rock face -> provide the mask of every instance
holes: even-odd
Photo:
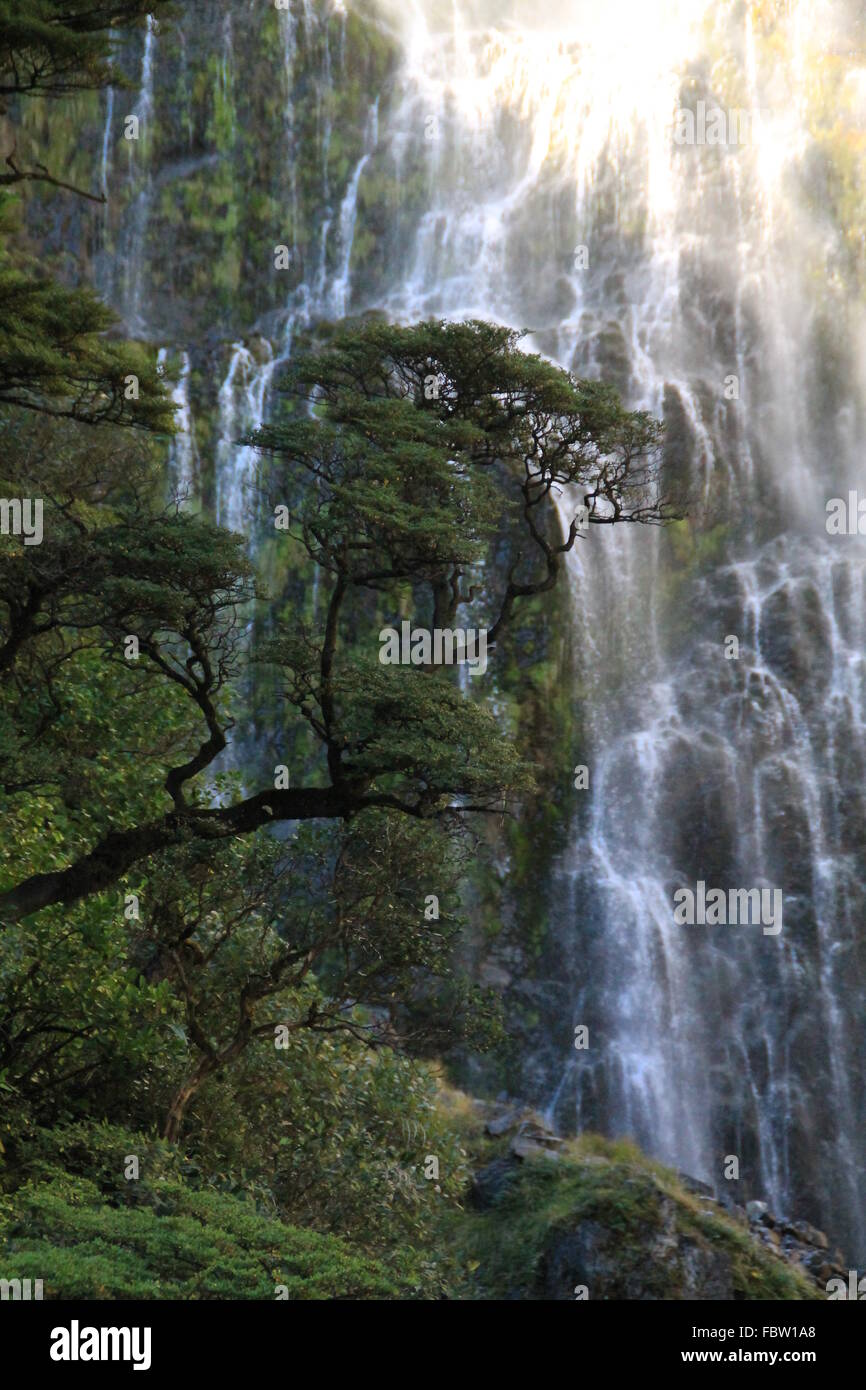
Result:
[[[541,1298],[560,1300],[576,1297],[574,1289],[584,1286],[591,1298],[641,1300],[671,1297],[659,1289],[677,1290],[677,1297],[688,1300],[730,1300],[735,1298],[732,1258],[724,1252],[705,1247],[678,1230],[676,1205],[672,1198],[660,1197],[657,1209],[659,1227],[647,1239],[643,1261],[637,1269],[629,1269],[623,1257],[622,1238],[616,1229],[594,1221],[581,1222],[574,1231],[557,1231],[551,1236],[539,1269],[537,1292]],[[817,1293],[825,1294],[827,1281],[833,1277],[848,1278],[841,1252],[829,1253],[827,1235],[806,1223],[776,1222],[765,1203],[752,1201],[749,1205],[750,1236],[814,1281]]]
[[[831,1250],[827,1234],[806,1222],[779,1220],[770,1212],[766,1203],[754,1201],[747,1204],[747,1213],[753,1237],[805,1272],[823,1293],[830,1278],[839,1277],[847,1281],[848,1263],[840,1250]]]
[[[481,1281],[490,1280],[483,1295],[525,1300],[665,1300],[804,1299],[825,1297],[828,1278],[846,1274],[841,1253],[829,1251],[827,1235],[806,1223],[776,1219],[765,1202],[751,1201],[745,1209],[687,1173],[673,1173],[645,1159],[632,1145],[585,1137],[572,1142],[556,1134],[540,1116],[520,1102],[476,1103],[482,1135],[478,1144],[486,1159],[476,1170],[469,1200],[476,1225],[495,1249],[477,1261]]]
[[[517,1164],[513,1157],[507,1156],[493,1160],[475,1173],[470,1193],[470,1200],[477,1209],[484,1210],[494,1207],[507,1189],[512,1180],[516,1176]]]
[[[509,1153],[512,1158],[525,1159],[538,1152],[553,1155],[565,1141],[563,1137],[557,1134],[530,1108],[520,1103],[506,1104],[492,1108],[485,1122],[485,1133],[492,1137],[510,1136]]]
[[[724,1252],[701,1246],[677,1231],[675,1202],[660,1197],[657,1210],[660,1225],[650,1233],[637,1261],[626,1258],[621,1234],[614,1226],[593,1220],[580,1222],[576,1229],[553,1232],[540,1262],[535,1292],[540,1299],[560,1301],[574,1299],[585,1289],[589,1299],[646,1301],[675,1297],[688,1300],[729,1300],[734,1298],[732,1261]]]

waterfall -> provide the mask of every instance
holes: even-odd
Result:
[[[257,457],[250,447],[237,444],[237,440],[258,427],[264,418],[265,404],[276,364],[273,352],[267,340],[259,339],[256,357],[242,341],[233,345],[227,373],[219,393],[219,438],[216,457],[216,517],[218,524],[239,532],[249,533],[254,504],[249,492]]]
[[[108,197],[112,158],[112,129],[115,94],[113,85],[106,88],[106,112],[101,151],[100,190],[104,197]]]
[[[128,139],[129,163],[127,178],[129,187],[134,190],[128,228],[123,247],[124,274],[122,299],[124,319],[130,334],[145,334],[146,325],[142,301],[146,278],[147,234],[153,190],[153,179],[150,164],[150,128],[154,110],[154,80],[156,29],[153,19],[149,14],[146,26],[138,95],[133,115],[138,118],[138,139]]]
[[[378,142],[378,98],[371,107],[368,119],[368,127],[365,139],[365,151],[355,168],[341,206],[338,223],[339,235],[340,269],[332,284],[326,306],[332,318],[343,318],[347,315],[350,299],[350,283],[351,261],[357,217],[358,191],[363,172]]]
[[[198,462],[189,389],[191,362],[188,352],[182,351],[180,355],[180,365],[176,380],[170,384],[170,398],[177,408],[175,415],[176,432],[170,444],[168,462],[170,491],[182,502],[188,502],[193,496],[197,481],[196,474]],[[165,377],[169,360],[169,350],[163,347],[158,350],[157,363],[159,373]]]
[[[250,531],[250,494],[256,462],[255,451],[235,444],[238,438],[258,428],[266,417],[271,386],[279,367],[289,359],[296,331],[322,318],[341,318],[348,312],[351,298],[351,261],[356,227],[359,185],[365,168],[378,142],[379,97],[369,107],[363,152],[350,177],[336,217],[331,214],[327,162],[331,131],[326,119],[320,132],[321,190],[322,211],[318,258],[288,295],[275,352],[263,341],[258,357],[252,357],[244,343],[235,343],[219,395],[218,443],[216,456],[217,516],[219,523],[241,531]],[[291,168],[288,181],[293,209],[297,201],[293,119],[295,68],[298,52],[295,20],[289,12],[283,12],[282,29],[287,94],[284,121]],[[325,107],[334,78],[325,23],[321,84]],[[328,246],[333,229],[340,270],[328,281]],[[305,26],[311,31],[316,21],[314,11],[305,8]]]
[[[531,987],[541,1021],[510,1087],[568,1129],[632,1135],[651,1153],[738,1197],[755,1196],[826,1228],[853,1258],[866,1258],[866,1219],[858,1188],[865,1152],[866,880],[866,555],[860,537],[828,535],[824,505],[858,485],[866,423],[866,317],[855,271],[861,234],[841,214],[845,161],[861,140],[866,86],[854,0],[795,0],[761,5],[730,0],[548,0],[353,0],[332,7],[299,0],[280,16],[281,101],[272,136],[284,174],[293,266],[279,310],[241,328],[233,321],[213,431],[217,520],[254,537],[253,453],[236,442],[265,418],[274,377],[303,326],[370,307],[399,320],[478,317],[530,329],[526,345],[579,374],[614,382],[627,404],[665,418],[664,478],[687,497],[688,520],[669,530],[593,527],[568,558],[577,714],[561,785],[571,788],[571,766],[587,764],[590,789],[575,792],[568,844],[552,869],[547,950]],[[346,132],[332,118],[332,97],[362,81],[345,9],[367,19],[384,9],[384,31],[400,43],[400,71],[386,91],[361,91],[368,114],[341,166]],[[685,927],[674,921],[674,892],[702,881],[719,890],[781,889],[785,924],[775,937],[755,926]],[[132,147],[123,309],[128,325],[141,325],[150,174]],[[183,356],[174,395],[181,407],[170,467],[178,479],[197,475],[188,393],[189,359]],[[136,109],[143,123],[153,104],[154,32],[147,29]],[[222,81],[232,83],[232,27],[222,30]],[[317,113],[310,150],[299,148],[305,112]],[[725,1156],[739,1158],[740,1182],[725,1188]],[[256,23],[252,6],[236,10],[234,30]],[[725,139],[711,139],[707,113],[723,117]],[[590,1048],[574,1050],[574,1028],[588,1026]],[[305,245],[294,235],[303,200]]]
[[[396,319],[478,316],[533,328],[528,345],[580,373],[613,379],[629,404],[666,417],[666,472],[688,489],[690,522],[675,538],[623,526],[581,542],[569,561],[584,722],[573,760],[591,768],[568,851],[556,868],[555,970],[548,982],[546,1028],[521,1080],[562,1126],[633,1135],[651,1152],[725,1189],[724,1158],[738,1156],[742,1181],[730,1189],[824,1224],[852,1249],[866,1250],[866,1226],[858,1186],[866,1136],[862,1055],[866,962],[856,934],[864,911],[862,771],[866,765],[863,542],[826,535],[824,502],[858,476],[866,406],[864,315],[831,272],[843,235],[810,204],[804,184],[816,153],[807,118],[808,64],[839,31],[826,6],[795,3],[781,10],[764,54],[748,6],[683,3],[555,6],[541,26],[529,5],[419,3],[403,14],[403,89],[382,137],[381,164],[426,172],[425,203],[403,210],[390,275],[369,297]],[[783,891],[784,930],[771,937],[753,925],[708,929],[674,924],[673,891],[700,880],[726,890],[774,885]],[[675,139],[676,112],[741,107],[753,121],[748,140],[687,144]],[[835,421],[814,405],[827,318],[845,332]],[[728,98],[717,97],[711,78],[727,59],[739,73]],[[573,1050],[575,1025],[590,1027],[589,1050]],[[726,658],[727,637],[738,638],[739,658]]]
[[[286,85],[283,120],[285,138],[287,179],[289,187],[289,204],[292,217],[293,253],[297,253],[297,216],[298,204],[297,181],[297,160],[294,103],[295,66],[298,48],[296,19],[291,10],[281,10],[278,14],[283,44],[283,69]]]
[[[109,195],[113,161],[115,90],[113,86],[108,86],[105,91],[104,102],[105,115],[100,150],[100,165],[99,190],[105,201],[97,230],[95,244],[96,252],[94,272],[94,281],[97,288],[107,299],[111,299],[113,280],[113,263],[109,250],[110,216]]]

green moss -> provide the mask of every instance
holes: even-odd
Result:
[[[673,1300],[684,1297],[676,1264],[651,1257],[653,1243],[673,1206],[676,1232],[700,1249],[721,1251],[729,1262],[735,1297],[745,1299],[816,1299],[820,1296],[806,1278],[764,1249],[722,1211],[706,1214],[697,1199],[684,1189],[673,1172],[646,1157],[631,1142],[586,1135],[565,1144],[556,1156],[538,1155],[515,1164],[492,1207],[483,1211],[468,1210],[450,1223],[456,1258],[463,1272],[461,1298],[539,1297],[538,1281],[544,1255],[558,1235],[566,1235],[588,1222],[607,1231],[616,1250],[617,1282],[626,1285],[630,1278],[638,1278],[644,1296]],[[479,1120],[467,1119],[464,1137],[477,1167],[503,1156],[507,1146],[478,1132]]]

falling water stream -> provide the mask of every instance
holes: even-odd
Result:
[[[665,418],[665,479],[688,499],[689,519],[672,533],[637,527],[597,528],[576,546],[569,565],[580,712],[570,762],[589,767],[590,790],[575,793],[573,835],[553,870],[551,978],[534,982],[545,1003],[539,1036],[515,1085],[564,1127],[632,1135],[652,1153],[722,1188],[726,1155],[740,1159],[739,1196],[763,1196],[778,1209],[817,1222],[866,1259],[866,1220],[859,1190],[866,1146],[864,876],[866,857],[866,618],[863,541],[826,533],[825,502],[858,483],[866,422],[866,319],[839,272],[846,233],[822,208],[810,100],[820,55],[850,41],[848,5],[802,0],[779,5],[771,43],[758,5],[677,1],[388,0],[383,13],[403,52],[395,90],[370,93],[363,152],[342,189],[328,187],[324,154],[316,255],[287,297],[278,333],[234,344],[220,392],[215,468],[218,520],[244,531],[252,456],[234,442],[266,415],[270,385],[300,326],[373,306],[406,323],[428,316],[489,319],[529,329],[526,345],[580,374],[613,380],[628,404]],[[688,927],[674,923],[673,891],[701,880],[722,890],[770,886],[783,890],[783,930],[773,937],[756,925]],[[323,13],[307,3],[284,16],[286,206],[298,200],[293,135],[306,43]],[[383,270],[356,276],[352,257],[365,181],[385,174],[402,191],[389,215]],[[691,143],[674,138],[676,113],[699,104],[752,117],[749,138]],[[345,80],[345,12],[340,42],[327,41],[315,92]],[[839,122],[862,123],[863,65],[839,98]],[[141,282],[126,287],[129,317],[141,309]],[[589,1027],[589,1049],[572,1047],[576,1024]],[[226,30],[225,81],[232,79],[231,29]],[[323,102],[320,147],[334,137]]]
[[[827,271],[841,238],[802,196],[812,151],[805,115],[808,58],[838,35],[824,5],[784,6],[785,60],[761,64],[750,7],[679,3],[546,6],[540,24],[532,4],[417,5],[404,23],[404,90],[383,140],[395,168],[421,133],[430,140],[427,204],[398,247],[384,306],[395,319],[478,316],[531,328],[528,344],[581,374],[613,378],[628,403],[666,418],[666,476],[689,496],[689,556],[655,533],[621,527],[579,544],[570,564],[579,679],[586,693],[573,758],[590,769],[589,800],[555,876],[556,961],[545,1037],[525,1069],[536,1094],[560,1125],[632,1135],[652,1152],[723,1189],[726,1156],[738,1156],[742,1182],[735,1190],[823,1223],[862,1251],[866,1232],[860,1182],[866,1139],[864,1080],[863,824],[866,735],[863,543],[825,534],[825,501],[860,476],[864,433],[863,310],[835,292]],[[775,885],[783,891],[784,927],[775,937],[753,924],[701,929],[674,924],[673,890],[698,880],[725,889]],[[691,146],[674,138],[676,112],[697,103],[756,114],[746,140]],[[737,96],[721,103],[707,76],[712,42],[738,61]],[[842,365],[832,417],[817,392],[827,322]],[[589,1026],[589,1049],[571,1047],[575,1025]],[[728,636],[739,640],[739,658],[725,656]]]

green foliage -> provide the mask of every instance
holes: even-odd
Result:
[[[0,1262],[5,1278],[42,1278],[47,1299],[273,1299],[282,1285],[289,1299],[373,1299],[411,1296],[413,1290],[402,1287],[399,1260],[386,1272],[377,1261],[356,1252],[339,1238],[293,1227],[257,1213],[253,1203],[236,1196],[192,1189],[181,1180],[158,1176],[128,1183],[128,1201],[108,1201],[95,1181],[67,1174],[59,1165],[0,1199]],[[137,1136],[126,1135],[125,1154],[135,1153],[141,1145]],[[121,1163],[125,1153],[119,1148],[116,1159]]]
[[[27,798],[52,786],[60,792],[62,805],[55,809],[55,825],[66,837],[68,850],[119,822],[118,802],[129,819],[153,811],[155,788],[166,781],[166,758],[182,759],[197,747],[195,720],[190,718],[190,674],[177,657],[177,643],[186,641],[213,667],[212,696],[217,700],[233,662],[237,608],[253,591],[250,566],[239,539],[182,514],[166,513],[154,496],[161,474],[148,442],[130,443],[128,433],[103,427],[86,451],[81,426],[22,415],[6,429],[7,451],[0,483],[12,497],[36,491],[43,499],[43,543],[30,547],[14,536],[0,537],[0,668],[6,674],[0,689],[0,778],[11,800],[9,814],[27,814]],[[124,640],[131,634],[140,641],[140,661],[126,660]]]
[[[150,981],[129,969],[127,935],[120,903],[113,913],[89,904],[77,909],[66,922],[48,914],[28,930],[13,927],[5,934],[0,955],[2,1042],[0,1046],[0,1086],[3,1092],[0,1138],[8,1152],[31,1141],[38,1125],[73,1116],[111,1113],[112,1107],[128,1116],[141,1106],[150,1117],[153,1113],[154,1085],[177,1050],[167,1026],[177,1012],[167,981]]]
[[[267,1190],[267,1200],[284,1220],[339,1234],[349,1232],[354,1241],[383,1257],[398,1246],[419,1285],[438,1292],[449,1270],[445,1250],[438,1245],[444,1214],[458,1211],[468,1179],[466,1159],[457,1136],[439,1109],[435,1074],[420,1064],[385,1048],[373,1054],[348,1037],[303,1035],[287,1051],[275,1051],[272,1040],[246,1052],[234,1075],[208,1085],[191,1112],[186,1148],[191,1162],[223,1191]],[[439,1179],[424,1176],[428,1156],[438,1159]]]
[[[109,3],[96,3],[92,0],[0,0],[0,93],[7,95],[58,96],[73,91],[103,86],[117,79],[111,65],[113,47],[112,32],[143,24],[148,14],[157,15],[168,11],[168,0],[113,0]]]
[[[111,1203],[132,1201],[139,1188],[121,1178],[118,1153],[137,1153],[150,1174],[233,1196],[253,1195],[260,1210],[292,1223],[345,1234],[374,1254],[401,1259],[414,1288],[439,1292],[448,1263],[428,1254],[444,1209],[458,1202],[467,1178],[459,1143],[437,1110],[435,1076],[392,1048],[400,1038],[413,1049],[451,1041],[463,1028],[480,1040],[490,1011],[484,999],[460,996],[451,975],[453,941],[458,928],[456,883],[449,893],[443,869],[443,846],[434,828],[380,812],[368,824],[356,823],[336,850],[326,832],[302,831],[289,862],[277,841],[231,841],[210,851],[194,845],[176,851],[131,885],[141,897],[142,919],[126,920],[121,895],[90,898],[62,914],[51,911],[0,936],[0,1086],[4,1095],[0,1147],[6,1153],[6,1187],[47,1180],[46,1169],[59,1162],[77,1178],[95,1182]],[[151,1136],[164,1128],[180,1094],[189,1086],[178,1144],[119,1138],[114,1127],[134,1125]],[[442,893],[440,920],[425,923],[421,906],[436,863],[435,887]],[[437,1156],[442,1174],[436,1183],[423,1176],[427,1155]],[[51,802],[34,803],[34,816],[50,814]],[[286,1046],[274,1046],[282,1027],[287,1029]],[[37,842],[22,824],[22,843]]]
[[[352,774],[372,776],[371,789],[401,795],[409,782],[413,789],[420,784],[421,803],[435,803],[445,795],[463,796],[471,801],[507,800],[529,786],[529,772],[515,748],[506,743],[490,709],[470,702],[454,687],[407,666],[387,672],[370,664],[367,668],[358,666],[345,671],[336,689],[345,697],[344,729],[349,747],[358,750],[347,761]]]
[[[47,279],[0,265],[0,405],[20,407],[91,424],[114,423],[163,432],[173,431],[173,410],[156,372],[155,361],[141,348],[107,343],[103,337],[115,318],[90,289],[70,290]]]

